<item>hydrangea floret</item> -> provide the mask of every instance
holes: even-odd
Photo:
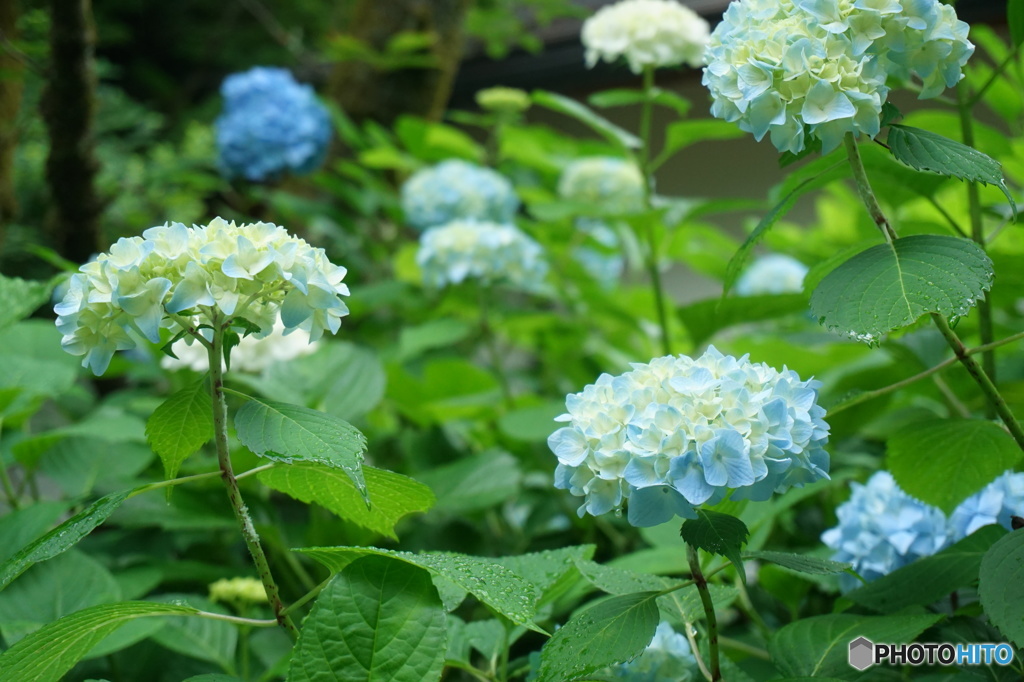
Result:
[[[237,577],[220,579],[209,585],[209,597],[212,602],[225,602],[238,604],[259,603],[264,603],[268,601],[263,584],[258,579],[247,577]]]
[[[106,370],[114,352],[136,347],[135,333],[154,343],[160,342],[163,327],[175,333],[208,325],[243,319],[260,330],[255,336],[268,336],[278,319],[286,334],[298,328],[307,331],[311,342],[318,340],[326,330],[335,334],[349,309],[340,297],[350,293],[343,281],[347,269],[330,263],[323,249],[314,247],[279,226],[263,222],[239,225],[216,218],[207,225],[188,227],[177,222],[147,229],[142,236],[123,238],[71,277],[65,297],[54,307],[64,349],[71,354],[84,356],[83,363],[99,376]]]
[[[742,296],[751,296],[771,294],[800,293],[803,289],[803,282],[808,271],[808,267],[794,258],[781,254],[770,254],[757,259],[747,268],[737,281],[735,287],[736,294]]]
[[[950,515],[949,524],[953,542],[960,540],[986,525],[999,524],[1008,530],[1012,530],[1012,516],[1024,517],[1024,474],[1006,471],[979,492],[963,501]]]
[[[221,170],[230,178],[243,177],[251,181],[273,180],[288,174],[301,175],[316,169],[325,158],[331,135],[330,116],[309,85],[298,83],[286,68],[256,67],[248,71],[231,75],[222,83],[221,92],[224,99],[224,110],[216,122],[216,135]]]
[[[231,370],[256,374],[262,372],[275,363],[286,362],[314,352],[319,348],[319,342],[311,343],[309,333],[300,329],[295,329],[288,335],[284,335],[284,326],[277,320],[270,334],[262,338],[252,335],[242,337],[237,345],[231,350]],[[170,347],[173,356],[164,355],[159,363],[164,369],[175,370],[187,368],[197,372],[206,372],[209,368],[209,359],[207,349],[198,343],[189,344],[185,338],[175,341]]]
[[[701,678],[697,661],[685,636],[675,631],[669,623],[662,621],[657,627],[653,640],[638,657],[629,662],[613,666],[609,671],[610,677],[637,682],[695,682]]]
[[[581,35],[587,66],[592,67],[600,60],[612,62],[624,57],[633,73],[640,73],[646,68],[677,66],[684,63],[696,68],[703,64],[703,55],[710,31],[708,23],[689,8],[673,0],[624,0],[602,8],[584,22]]]
[[[462,219],[471,219],[501,223],[511,222],[519,207],[519,199],[509,181],[497,172],[470,162],[455,159],[451,159],[415,172],[401,187],[401,204],[408,222],[416,229],[422,230]]]
[[[561,198],[576,203],[599,207],[609,212],[623,214],[637,212],[643,208],[645,187],[642,174],[637,165],[630,161],[614,157],[597,156],[580,158],[568,164],[561,174],[558,184],[558,193]]]
[[[577,513],[597,515],[620,509],[628,498],[628,521],[635,526],[652,526],[669,520],[674,515],[694,519],[694,507],[719,501],[731,490],[735,499],[767,500],[773,493],[828,477],[829,458],[824,448],[828,435],[824,409],[817,404],[819,381],[802,381],[795,372],[728,356],[711,346],[701,357],[667,356],[632,365],[632,370],[616,377],[605,373],[581,392],[566,396],[567,412],[555,420],[568,423],[550,436],[547,443],[559,460],[555,473],[555,485],[585,499]]]
[[[716,117],[735,122],[760,141],[767,133],[780,152],[800,153],[812,138],[821,141],[823,154],[837,147],[847,132],[873,137],[879,133],[881,109],[891,87],[907,84],[914,76],[921,82],[920,98],[933,98],[962,79],[962,68],[975,48],[967,39],[968,25],[958,20],[954,9],[935,0],[743,0],[731,3],[709,40],[703,79],[713,98],[711,112]]]
[[[446,225],[432,228],[422,234],[416,259],[426,284],[438,288],[475,279],[485,284],[504,283],[530,292],[541,287],[548,268],[540,245],[514,225],[470,220],[457,220]]]
[[[866,484],[853,483],[851,497],[837,508],[838,526],[822,533],[822,542],[835,551],[832,558],[839,561],[851,563],[855,571],[867,581],[874,580],[923,557],[929,556],[944,548],[950,540],[945,514],[939,509],[913,498],[900,488],[890,473],[881,470],[872,475]],[[846,591],[860,584],[853,576],[841,575],[840,586]]]

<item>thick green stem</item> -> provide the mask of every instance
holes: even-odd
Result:
[[[651,138],[653,107],[654,68],[648,65],[643,72],[643,82],[644,98],[641,111],[640,130],[641,147],[638,160],[643,180],[644,207],[648,214],[646,221],[646,238],[647,242],[646,267],[653,291],[661,337],[662,352],[666,355],[673,354],[665,302],[664,289],[659,264],[660,257],[658,240],[655,226],[650,217],[654,187],[653,174],[651,166]]]
[[[703,573],[700,564],[697,549],[691,545],[687,544],[687,557],[693,581],[698,590],[706,616],[708,633],[709,667],[712,682],[716,682],[722,679],[720,667],[717,619],[715,613],[714,606],[706,578]]]
[[[480,300],[480,322],[482,338],[488,350],[494,370],[497,376],[504,403],[509,408],[513,407],[514,403],[512,394],[505,368],[503,358],[498,347],[490,317],[491,311],[491,290],[489,285],[481,284],[479,288]]]
[[[982,211],[978,183],[967,181],[966,186],[969,208],[969,214],[972,240],[985,250],[986,241],[983,228]],[[958,109],[963,142],[966,146],[973,147],[975,143],[970,96],[967,85],[962,81],[957,88]],[[990,344],[994,339],[991,306],[990,300],[987,296],[978,302],[979,322],[979,333],[982,344]],[[990,351],[982,355],[982,366],[992,382],[996,381],[995,353]],[[995,412],[991,404],[986,407],[987,418],[995,418]]]
[[[858,193],[873,220],[885,238],[888,243],[896,239],[896,234],[884,214],[875,196],[868,179],[858,147],[857,142],[852,133],[848,132],[845,136],[844,141]]]
[[[257,533],[233,472],[228,441],[227,407],[223,386],[224,380],[222,367],[224,326],[219,320],[215,320],[213,338],[209,351],[209,361],[215,442],[222,479],[227,490],[228,497],[241,530],[243,538],[252,557],[278,624],[293,638],[298,638],[298,630],[291,618],[287,613]]]
[[[935,324],[953,350],[956,356],[984,393],[990,404],[1020,448],[1024,451],[1024,432],[1005,401],[992,381],[961,341],[943,316],[933,313],[931,315]]]

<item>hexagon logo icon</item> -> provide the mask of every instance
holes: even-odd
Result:
[[[849,653],[848,660],[850,665],[859,671],[863,671],[874,663],[874,643],[862,636],[851,641],[849,645]]]

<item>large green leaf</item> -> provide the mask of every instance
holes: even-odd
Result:
[[[426,682],[439,679],[443,666],[445,650],[445,613],[427,571],[407,563],[383,556],[366,556],[353,562],[337,575],[320,594],[311,612],[304,622],[291,660],[288,678],[289,682],[317,682],[328,680],[343,682]]]
[[[350,477],[364,499],[368,500],[361,464],[366,447],[365,437],[354,427],[339,418],[305,407],[250,397],[244,406],[235,414],[235,425],[239,440],[256,455],[285,462],[311,462],[342,470]]]
[[[849,642],[862,636],[874,642],[901,643],[912,641],[922,632],[943,618],[938,614],[869,616],[841,614],[832,614],[801,619],[784,627],[769,640],[768,647],[772,662],[781,673],[793,677],[847,677],[852,671],[848,662]]]
[[[186,615],[196,613],[195,609],[183,606],[145,602],[124,602],[95,606],[71,614],[49,624],[24,638],[0,655],[0,682],[56,682],[95,646],[107,636],[128,622],[139,618],[164,615]]]
[[[212,412],[212,400],[204,379],[195,384],[173,394],[154,411],[146,423],[146,435],[150,445],[163,462],[166,477],[170,479],[176,476],[181,463],[211,439],[215,433]]]
[[[510,454],[500,451],[487,451],[417,475],[420,480],[432,489],[437,496],[437,510],[455,514],[470,512],[490,508],[518,494],[523,476],[518,460]]]
[[[997,161],[976,149],[929,131],[904,125],[895,124],[890,126],[887,143],[893,156],[901,162],[917,170],[930,171],[942,175],[996,186],[1003,192],[1016,215],[1016,204],[1005,183],[1001,166]]]
[[[631,660],[643,651],[653,638],[660,619],[657,603],[658,592],[648,591],[612,597],[601,601],[579,612],[554,634],[541,650],[541,662],[538,674],[539,682],[568,682],[585,676],[607,666]]]
[[[698,549],[702,549],[712,554],[726,556],[734,565],[742,578],[744,576],[740,549],[749,536],[749,531],[744,522],[734,516],[706,509],[696,509],[698,518],[685,520],[681,528],[680,534],[684,542]]]
[[[918,559],[912,563],[847,593],[845,597],[855,603],[882,613],[894,613],[913,605],[927,606],[946,597],[957,589],[970,586],[977,580],[983,557],[992,545],[1007,532],[1000,526],[992,525],[980,529],[976,532],[934,555]]]
[[[564,583],[566,578],[575,574],[576,562],[590,559],[597,548],[593,545],[582,545],[496,558],[490,560],[503,566],[529,581],[543,594],[541,602],[548,601],[558,595],[560,587],[567,587]]]
[[[850,568],[850,564],[816,557],[791,553],[772,551],[751,551],[743,554],[743,558],[769,562],[797,572],[813,575],[825,575],[842,573]]]
[[[23,395],[16,399],[15,406],[9,407],[8,412],[24,406],[34,396],[55,396],[71,388],[78,375],[80,360],[62,350],[60,345],[61,335],[52,322],[32,319],[20,322],[0,331],[0,348],[4,349],[0,356],[0,388],[23,388]]]
[[[805,294],[782,294],[723,298],[717,297],[697,302],[678,308],[678,316],[690,334],[690,342],[696,346],[701,346],[714,336],[717,332],[734,326],[778,318],[806,311],[808,298]]]
[[[1019,646],[1024,642],[1024,620],[1021,613],[1021,605],[1024,601],[1024,531],[1017,530],[1006,535],[993,544],[982,559],[979,574],[979,596],[986,615],[995,626],[1009,639]]]
[[[4,329],[28,316],[38,308],[49,300],[54,285],[54,281],[33,281],[0,275],[0,330]]]
[[[394,528],[400,519],[409,514],[426,512],[434,503],[434,495],[426,486],[408,477],[388,471],[364,466],[362,470],[366,484],[366,492],[372,501],[372,506],[367,508],[359,491],[348,476],[337,469],[314,463],[297,462],[287,466],[277,466],[257,474],[260,481],[269,487],[306,503],[317,503],[340,517],[369,530],[397,540]]]
[[[909,325],[925,314],[936,313],[949,317],[964,316],[992,285],[993,275],[992,263],[982,248],[970,240],[946,236],[918,235],[899,239],[867,249],[835,269],[821,281],[811,296],[811,310],[826,327],[862,340],[874,341],[887,332]]]
[[[0,517],[0,563],[5,562],[19,550],[49,529],[58,518],[65,513],[69,505],[63,502],[41,502],[16,511],[9,511]]]
[[[739,129],[735,124],[710,118],[678,121],[669,124],[666,130],[666,137],[665,144],[659,155],[657,163],[664,161],[679,151],[698,142],[733,139],[745,136],[745,132]]]
[[[76,544],[110,516],[133,491],[120,491],[101,498],[83,510],[19,551],[0,566],[0,591],[31,565],[57,556]]]
[[[112,442],[103,438],[88,436],[71,436],[58,441],[40,456],[38,469],[49,478],[58,483],[68,497],[85,497],[95,489],[114,490],[135,485],[139,476],[154,458],[152,450],[144,444],[133,442]]]
[[[627,149],[639,149],[642,143],[640,139],[631,133],[617,126],[576,100],[552,92],[541,90],[534,90],[531,96],[535,103],[571,117],[587,126],[610,141]]]
[[[532,622],[539,591],[535,586],[521,576],[491,560],[454,553],[435,552],[413,553],[364,547],[321,547],[297,549],[333,571],[340,571],[361,556],[374,555],[397,559],[427,570],[446,581],[473,595],[481,602],[513,622],[542,632]]]
[[[903,427],[888,442],[887,467],[904,491],[924,502],[938,507],[947,513],[951,513],[959,503],[982,488],[1021,459],[1022,453],[1010,435],[998,425],[989,421],[972,419],[938,419],[919,422]]]

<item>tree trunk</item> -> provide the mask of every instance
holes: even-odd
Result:
[[[18,57],[7,50],[0,50],[0,250],[2,250],[8,226],[14,219],[17,209],[14,187],[14,155],[18,139],[17,126],[17,117],[21,106],[24,65]],[[17,40],[17,21],[18,13],[17,0],[0,0],[0,35],[5,41],[12,42]]]
[[[48,221],[54,248],[64,257],[74,262],[84,262],[105,245],[100,244],[99,217],[102,207],[94,185],[99,166],[93,153],[95,100],[94,36],[90,0],[51,0],[51,60],[49,77],[43,95],[41,106],[50,141],[50,149],[46,164],[46,176],[51,195],[52,207]]]
[[[469,0],[360,0],[353,11],[348,33],[378,51],[383,51],[391,38],[402,32],[433,33],[436,39],[430,51],[436,61],[433,68],[406,68],[382,71],[365,62],[347,61],[337,65],[331,75],[329,89],[331,95],[348,116],[356,120],[371,119],[388,126],[402,113],[410,113],[436,120],[440,119],[446,107],[462,53],[462,27],[469,5]]]

